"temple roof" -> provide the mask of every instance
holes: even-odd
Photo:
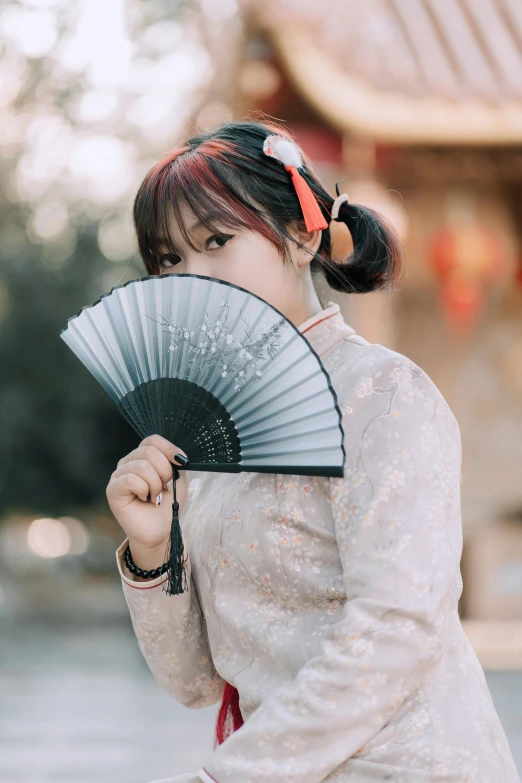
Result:
[[[258,24],[267,31],[289,76],[306,99],[329,121],[341,130],[368,134],[378,140],[397,143],[474,144],[516,144],[522,142],[522,0],[323,0],[322,4],[314,0],[246,0]]]

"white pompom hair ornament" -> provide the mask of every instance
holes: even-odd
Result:
[[[310,187],[298,170],[303,164],[301,152],[297,144],[292,140],[280,135],[268,135],[265,140],[263,146],[263,151],[267,156],[275,158],[282,163],[291,176],[301,207],[307,231],[322,230],[328,227],[328,223],[323,216],[316,198]]]
[[[263,146],[263,151],[268,155],[277,159],[286,166],[294,166],[299,169],[302,165],[302,158],[300,149],[295,142],[282,136],[270,135],[265,140]]]

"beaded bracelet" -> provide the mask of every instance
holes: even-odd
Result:
[[[130,545],[128,544],[124,554],[125,563],[130,572],[142,578],[155,578],[165,573],[168,567],[168,561],[158,568],[150,570],[141,569],[136,566],[132,560],[130,550]]]

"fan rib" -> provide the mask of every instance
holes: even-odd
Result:
[[[331,413],[331,408],[329,409],[324,409],[320,411],[315,411],[311,413],[284,423],[283,425],[275,425],[264,430],[257,431],[251,435],[246,434],[242,432],[241,442],[244,443],[256,437],[267,434],[273,431],[284,430],[295,424],[300,424],[310,419],[314,419],[320,417],[321,415]],[[281,411],[277,411],[277,415],[280,415]],[[307,400],[311,398],[307,398]]]

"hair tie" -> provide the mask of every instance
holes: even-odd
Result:
[[[263,153],[280,161],[291,175],[293,184],[300,203],[307,230],[310,231],[327,229],[328,224],[323,215],[313,191],[298,170],[303,165],[300,149],[294,141],[281,135],[270,135],[265,138],[263,145]]]
[[[331,219],[339,222],[339,211],[341,204],[345,202],[349,202],[348,194],[344,193],[339,195],[338,183],[336,183],[336,190],[338,194],[332,205],[331,212]]]

